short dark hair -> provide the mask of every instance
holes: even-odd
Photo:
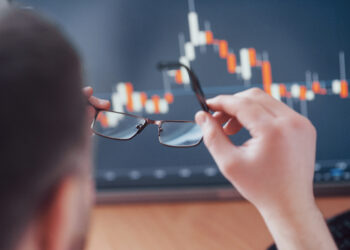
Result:
[[[65,160],[70,153],[75,152],[84,144],[85,133],[84,129],[85,113],[85,102],[81,91],[82,85],[81,67],[79,58],[75,50],[62,33],[54,24],[30,10],[10,8],[1,12],[0,17],[0,131],[0,231],[0,249],[13,249],[30,221],[38,212],[54,187],[74,166],[64,166]]]

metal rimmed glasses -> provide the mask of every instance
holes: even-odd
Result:
[[[109,139],[126,141],[130,140],[143,131],[148,125],[152,124],[158,126],[158,134],[159,142],[163,145],[171,147],[184,148],[193,147],[199,145],[202,140],[202,135],[200,127],[194,121],[174,120],[154,120],[127,113],[105,110],[96,109],[96,114],[92,126],[93,132],[98,135]],[[187,71],[190,77],[192,90],[194,91],[199,102],[203,110],[208,112],[209,110],[205,100],[204,94],[199,83],[198,79],[192,70],[188,67],[180,63],[158,63],[158,70],[171,69],[176,69],[183,66]]]

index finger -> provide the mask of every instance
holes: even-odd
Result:
[[[91,96],[88,100],[91,105],[98,109],[107,110],[110,108],[110,102],[108,100],[100,99],[94,96]]]
[[[251,99],[257,102],[261,105],[266,109],[277,116],[281,116],[291,114],[295,112],[294,110],[293,110],[284,103],[274,98],[261,89],[257,88],[252,88],[245,91],[240,92],[235,94],[235,96],[246,97]]]
[[[262,125],[270,123],[275,117],[273,113],[269,112],[258,103],[248,98],[232,95],[221,95],[207,101],[208,105],[212,110],[217,111],[222,111],[236,118],[240,124],[251,132],[252,136],[256,136],[261,130]]]
[[[83,90],[83,94],[88,98],[89,98],[93,95],[93,91],[92,87],[91,87],[87,86],[89,87],[84,87]]]

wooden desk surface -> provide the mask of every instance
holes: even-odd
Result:
[[[272,239],[262,219],[256,209],[246,201],[231,201],[227,202],[210,202],[176,203],[133,204],[119,205],[99,205],[93,210],[91,228],[88,240],[87,250],[117,250],[121,249],[134,250],[179,250],[194,250],[256,249],[264,249],[272,243]],[[325,217],[329,217],[346,210],[350,209],[350,196],[341,198],[319,198],[317,202]]]

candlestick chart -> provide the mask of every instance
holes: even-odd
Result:
[[[319,95],[336,95],[340,98],[345,99],[349,97],[348,82],[346,78],[346,73],[345,56],[343,51],[339,51],[339,53],[334,55],[334,63],[338,56],[339,70],[339,75],[330,81],[320,80],[318,73],[305,70],[305,81],[301,82],[290,82],[286,83],[273,81],[272,72],[272,64],[267,51],[257,52],[255,48],[239,48],[235,54],[236,48],[230,45],[229,41],[215,36],[215,30],[212,30],[209,21],[205,21],[202,29],[200,29],[199,15],[195,8],[195,0],[188,0],[188,11],[187,15],[188,27],[188,40],[185,39],[184,33],[180,32],[177,39],[180,50],[178,61],[186,66],[191,67],[191,63],[196,60],[196,53],[206,53],[207,49],[212,49],[217,55],[221,59],[225,62],[226,66],[227,74],[236,75],[241,79],[241,84],[246,88],[253,86],[260,87],[267,93],[277,99],[284,101],[293,108],[293,103],[291,99],[299,100],[300,111],[304,116],[308,116],[307,102],[312,101]],[[190,79],[187,71],[183,68],[163,72],[163,91],[159,91],[162,95],[155,94],[150,96],[146,91],[136,90],[132,82],[120,82],[116,84],[110,98],[112,102],[113,109],[118,111],[133,112],[144,112],[150,114],[164,114],[168,113],[171,106],[176,100],[171,88],[178,88],[182,86],[190,84]],[[108,126],[115,126],[118,121],[114,116],[109,117],[99,116],[103,125]],[[259,69],[261,77],[260,79],[252,79],[252,71],[253,67]],[[253,80],[260,81],[262,85],[254,84]]]
[[[294,0],[288,1],[262,0],[152,0],[148,1],[140,0],[60,0],[20,0],[24,4],[43,11],[57,22],[76,46],[82,58],[86,84],[91,85],[96,96],[110,100],[112,110],[130,113],[157,120],[193,120],[195,114],[200,108],[191,87],[190,78],[184,68],[158,71],[155,66],[160,62],[179,62],[191,68],[198,77],[207,98],[222,94],[232,94],[252,88],[259,88],[311,120],[317,130],[317,155],[316,170],[329,169],[322,177],[322,181],[338,178],[350,178],[350,132],[350,115],[349,80],[350,40],[348,11],[350,7],[350,2],[346,0]],[[159,144],[156,133],[152,127],[147,127],[144,131],[128,142],[111,140],[94,136],[97,185],[101,188],[125,188],[167,186],[177,187],[203,185],[227,185],[203,144],[193,148],[181,149],[168,148]],[[101,125],[112,128],[123,122],[123,116],[109,116],[99,116]],[[230,139],[239,146],[251,137],[244,129]]]

